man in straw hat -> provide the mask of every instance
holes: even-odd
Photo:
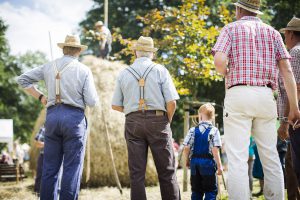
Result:
[[[110,30],[104,25],[102,21],[97,21],[94,26],[95,26],[95,33],[94,31],[90,31],[90,32],[94,37],[95,39],[99,41],[99,49],[100,57],[104,59],[108,59],[109,55],[109,54],[111,51],[112,36]]]
[[[216,70],[226,77],[226,94],[224,102],[224,126],[226,145],[226,149],[228,157],[228,187],[229,199],[242,200],[250,198],[249,179],[247,172],[248,149],[250,141],[250,133],[254,136],[257,145],[265,176],[264,193],[266,199],[279,200],[284,199],[284,186],[283,175],[276,147],[277,138],[276,131],[276,122],[277,114],[276,103],[274,99],[272,91],[277,88],[277,80],[278,68],[282,75],[289,99],[290,107],[289,119],[291,123],[300,119],[300,114],[298,108],[296,90],[296,85],[289,61],[290,57],[284,46],[280,33],[262,22],[257,16],[260,12],[260,0],[239,0],[236,4],[236,15],[237,21],[226,25],[222,30],[216,44],[213,48]]]
[[[280,127],[278,130],[279,137],[282,139],[290,138],[290,142],[288,151],[286,157],[286,181],[288,196],[289,199],[300,199],[299,189],[300,183],[300,128],[296,127],[296,129],[289,127],[289,125],[285,119],[287,118],[289,109],[289,104],[287,100],[287,96],[286,92],[284,88],[284,83],[281,76],[279,76],[279,80],[278,109],[279,118],[281,119]],[[295,78],[297,84],[298,96],[298,101],[300,96],[300,18],[293,17],[289,23],[288,23],[286,28],[279,29],[281,33],[284,33],[286,46],[290,50],[291,60],[291,65]],[[293,152],[291,155],[291,151]]]
[[[152,62],[154,54],[158,49],[154,47],[153,38],[141,36],[131,50],[135,52],[136,59],[132,65],[121,72],[118,77],[112,103],[112,108],[117,111],[124,112],[126,117],[125,128],[125,136],[127,144],[128,154],[128,162],[130,174],[131,190],[131,200],[146,200],[145,183],[145,173],[147,161],[148,147],[150,147],[154,160],[158,174],[161,192],[161,196],[163,200],[176,200],[180,199],[180,194],[176,176],[175,160],[172,142],[172,132],[170,126],[176,107],[176,101],[179,97],[168,70],[163,66]]]
[[[64,56],[51,62],[31,70],[23,74],[18,78],[18,82],[27,92],[38,100],[47,107],[47,113],[45,125],[45,132],[44,161],[42,177],[42,183],[40,192],[42,200],[52,200],[57,198],[57,193],[56,189],[58,173],[62,163],[63,165],[63,173],[61,183],[60,199],[78,199],[79,188],[84,159],[87,125],[84,110],[86,106],[94,106],[98,101],[98,96],[95,87],[92,73],[89,68],[78,61],[78,57],[81,52],[85,50],[87,46],[81,45],[78,37],[71,35],[67,35],[64,43],[58,43],[58,45],[63,51]],[[43,79],[48,93],[48,97],[35,88],[34,84]]]

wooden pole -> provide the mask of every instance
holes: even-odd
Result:
[[[51,59],[53,62],[53,57],[52,44],[51,34],[49,30],[49,39],[50,51]]]
[[[184,137],[185,137],[189,129],[189,106],[190,105],[186,104],[184,106],[185,113],[184,111]],[[187,176],[188,178],[188,173],[185,161],[184,163],[182,164],[183,168],[183,192],[186,192],[187,191],[188,181]],[[185,160],[186,159],[182,159],[184,162]]]
[[[107,28],[108,26],[108,0],[104,0],[104,23]]]
[[[85,180],[88,186],[89,179],[90,181],[91,164],[90,147],[90,133],[91,121],[90,112],[91,112],[89,107],[88,106],[86,113],[88,123],[87,132],[87,138],[86,155],[87,153],[86,162],[87,162],[86,169],[86,180]]]

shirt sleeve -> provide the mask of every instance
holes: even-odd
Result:
[[[221,31],[221,32],[217,40],[217,41],[212,50],[212,54],[215,55],[216,52],[222,52],[226,54],[227,55],[229,55],[231,48],[231,37],[228,26],[225,26]]]
[[[194,136],[195,128],[193,127],[194,128],[190,128],[184,140],[183,145],[186,146],[191,146],[189,147],[193,146],[194,142]]]
[[[163,79],[162,84],[162,92],[166,103],[174,100],[178,100],[179,98],[179,96],[177,92],[174,84],[170,74],[168,70],[165,68],[164,67],[165,71],[164,73],[165,75],[164,81]]]
[[[274,38],[275,48],[275,56],[277,61],[284,59],[290,59],[291,57],[288,52],[287,49],[286,49],[281,36],[279,32],[276,31],[275,40]]]
[[[116,84],[114,92],[112,101],[112,105],[119,106],[123,106],[123,102],[124,98],[123,93],[121,87],[121,77],[120,74],[116,81]]]
[[[219,130],[218,130],[216,127],[214,131],[213,142],[213,146],[216,147],[221,147],[222,145],[220,134]]]
[[[99,101],[98,95],[96,90],[92,73],[89,68],[85,81],[83,88],[83,93],[84,101],[87,106],[95,106]]]
[[[26,72],[18,77],[17,80],[18,84],[23,88],[29,88],[33,86],[33,84],[34,84],[41,80],[44,80],[44,72],[43,74],[44,65],[37,67],[31,70]]]
[[[292,49],[290,53],[291,57],[291,65],[295,79],[296,83],[299,84],[300,82],[300,47],[296,49]]]

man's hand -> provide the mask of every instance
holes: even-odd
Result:
[[[277,131],[278,135],[278,137],[282,140],[286,140],[289,136],[288,130],[289,126],[289,124],[287,123],[281,123],[280,126]]]
[[[290,110],[288,118],[289,122],[293,127],[293,129],[299,128],[300,126],[300,113],[298,109],[292,109],[294,110]]]

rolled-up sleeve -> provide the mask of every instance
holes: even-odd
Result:
[[[84,101],[86,105],[92,107],[96,105],[99,101],[99,99],[95,86],[93,76],[91,71],[89,70],[84,84],[83,91]]]
[[[33,86],[33,84],[34,84],[41,80],[44,80],[44,73],[43,71],[44,65],[37,67],[31,70],[26,72],[18,77],[17,80],[18,84],[23,88],[29,88]]]
[[[191,128],[190,128],[185,138],[184,137],[183,145],[186,146],[192,147],[194,144],[194,138],[195,128],[193,127]]]
[[[216,52],[221,52],[227,54],[225,55],[229,55],[231,47],[231,35],[228,33],[230,33],[228,29],[229,29],[228,26],[225,26],[221,31],[221,32],[217,40],[217,41],[212,50],[212,54],[215,55]]]
[[[162,92],[166,103],[167,103],[174,100],[178,100],[179,98],[179,96],[176,90],[175,86],[168,70],[165,67],[165,77],[162,83]]]
[[[117,106],[123,106],[123,102],[124,98],[123,93],[121,87],[121,77],[119,76],[116,81],[116,84],[112,100],[112,105]]]

